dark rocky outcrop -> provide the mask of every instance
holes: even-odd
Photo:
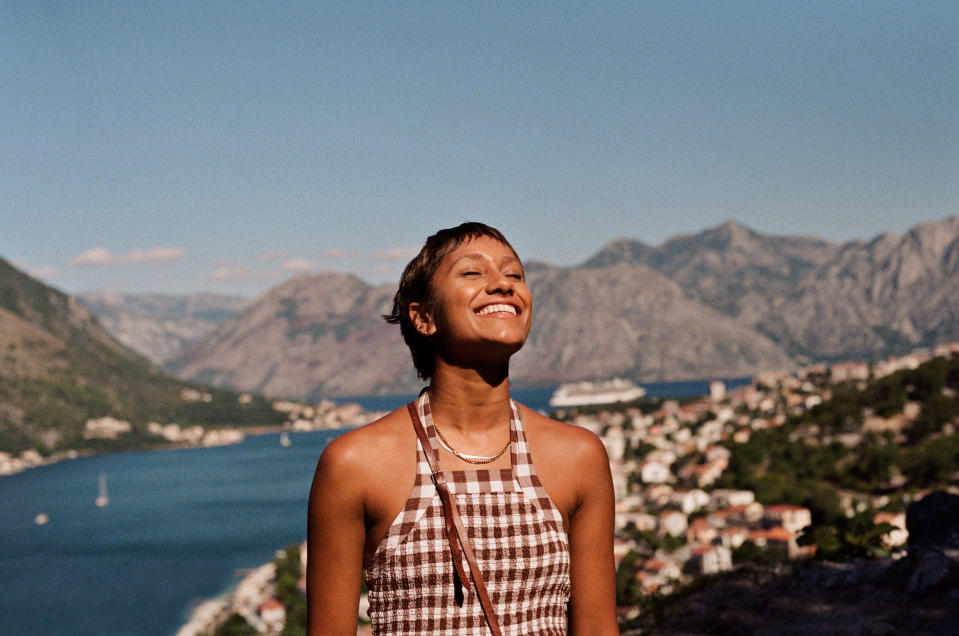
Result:
[[[907,509],[906,522],[910,547],[923,547],[953,545],[959,546],[959,495],[949,493],[941,491],[935,491],[910,504]]]
[[[888,576],[913,597],[926,595],[937,589],[959,590],[959,495],[936,491],[911,504],[907,510],[906,522],[909,538],[907,555],[889,566]]]

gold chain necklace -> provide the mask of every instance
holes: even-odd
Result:
[[[453,449],[448,441],[437,426],[434,419],[434,427],[439,436],[441,444],[445,449],[460,459],[468,463],[476,465],[487,464],[491,463],[504,454],[511,444],[511,439],[507,441],[506,445],[498,452],[491,456],[481,456],[465,454]]]

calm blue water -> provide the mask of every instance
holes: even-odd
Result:
[[[277,434],[250,437],[240,445],[216,448],[132,453],[75,459],[0,479],[0,634],[172,634],[185,620],[195,602],[221,593],[236,581],[236,570],[255,567],[273,558],[276,550],[306,538],[305,515],[309,487],[317,458],[334,432],[291,434],[291,447],[280,447]],[[100,472],[107,476],[111,504],[103,509],[94,506]],[[47,512],[51,521],[42,527],[33,523],[36,513]]]
[[[336,431],[291,434],[291,447],[281,448],[276,434],[249,437],[241,444],[217,448],[130,453],[76,459],[0,478],[0,635],[62,634],[173,634],[188,617],[195,603],[220,594],[237,581],[237,572],[270,561],[278,549],[305,539],[305,514],[309,487],[317,458]],[[651,396],[680,397],[707,393],[708,381],[643,385]],[[546,410],[553,387],[513,391],[514,397],[532,408]],[[414,396],[360,398],[366,408],[380,410],[396,408]],[[107,476],[111,504],[103,509],[95,507],[99,472]],[[33,518],[42,511],[51,517],[47,525],[37,526]],[[748,383],[748,379],[725,380],[729,388]]]

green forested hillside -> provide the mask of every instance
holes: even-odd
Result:
[[[205,425],[209,427],[277,424],[283,419],[260,397],[241,405],[236,394],[228,391],[201,389],[210,394],[210,402],[185,400],[180,396],[183,389],[202,388],[165,376],[147,360],[115,341],[85,308],[68,296],[33,279],[0,258],[0,451],[16,452],[33,447],[43,452],[69,448],[113,449],[145,446],[160,441],[145,432],[149,422]],[[87,419],[109,416],[130,422],[134,431],[115,440],[85,440],[82,433]]]
[[[812,532],[824,555],[827,535],[857,536],[848,524],[862,521],[862,534],[873,531],[868,509],[850,521],[840,504],[843,493],[862,493],[874,501],[886,501],[885,509],[900,511],[913,494],[924,489],[949,487],[959,482],[959,435],[955,429],[959,419],[959,354],[934,358],[915,369],[899,371],[862,385],[847,383],[833,386],[831,398],[803,413],[790,418],[783,426],[755,432],[746,444],[729,444],[733,452],[728,470],[717,485],[751,489],[762,504],[785,502],[810,507],[813,517]],[[868,431],[867,421],[879,419],[892,424],[886,431]]]

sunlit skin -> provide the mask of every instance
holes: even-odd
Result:
[[[431,316],[416,302],[408,307],[415,326],[433,339],[436,356],[430,396],[434,420],[454,448],[469,454],[492,455],[509,439],[509,357],[523,346],[530,329],[533,305],[520,261],[509,247],[490,237],[478,237],[459,246],[444,257],[432,279],[437,311]],[[326,447],[318,463],[309,502],[307,588],[309,611],[309,635],[355,635],[362,568],[367,564],[409,496],[415,475],[416,437],[405,406],[364,427],[339,436]],[[552,420],[521,406],[523,421],[537,473],[561,515],[570,540],[571,564],[570,635],[618,634],[615,612],[615,591],[612,546],[614,506],[611,480],[606,452],[598,438],[587,430]],[[476,468],[441,450],[441,467],[447,470]],[[510,468],[510,453],[506,453],[487,468]]]

